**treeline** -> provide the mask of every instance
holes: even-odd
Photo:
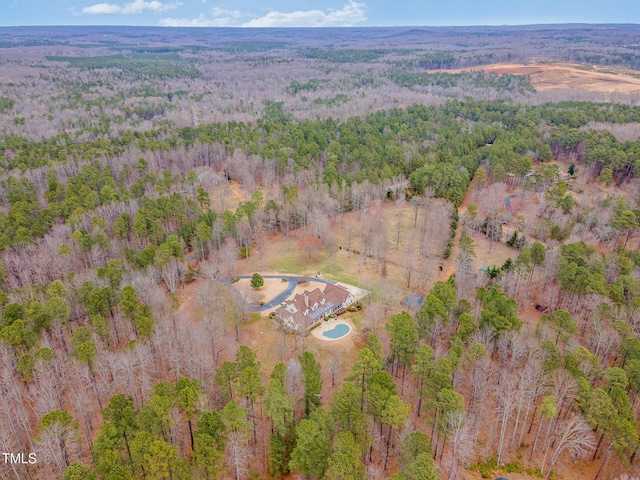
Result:
[[[310,49],[301,51],[302,55],[307,58],[327,61],[331,63],[368,63],[374,61],[379,58],[393,52],[385,49]]]
[[[142,80],[148,78],[160,79],[181,78],[188,78],[192,79],[201,77],[201,72],[195,67],[184,62],[178,54],[165,52],[166,53],[136,53],[126,56],[121,54],[102,56],[76,57],[54,56],[47,56],[46,60],[54,62],[66,62],[70,67],[90,70],[99,69],[119,69],[124,77],[134,80]]]
[[[498,92],[517,92],[522,94],[529,93],[533,93],[535,90],[531,82],[530,78],[519,75],[487,73],[480,71],[476,72],[447,73],[443,72],[430,73],[424,72],[398,72],[392,73],[388,76],[397,86],[410,88],[415,86],[426,87],[435,86],[445,88],[461,87],[466,88],[473,87],[494,90]]]

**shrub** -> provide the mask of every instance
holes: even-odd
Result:
[[[252,288],[257,289],[263,286],[264,284],[264,280],[262,276],[258,273],[254,273],[250,281]]]

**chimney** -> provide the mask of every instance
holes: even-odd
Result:
[[[304,297],[305,305],[308,309],[309,305],[309,301],[308,296],[305,292]]]

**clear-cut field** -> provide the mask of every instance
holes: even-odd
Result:
[[[577,64],[555,63],[542,63],[522,64],[500,63],[464,69],[442,70],[451,73],[458,73],[464,71],[482,71],[500,74],[525,75],[530,76],[536,90],[540,91],[563,90],[572,90],[589,91],[603,93],[621,93],[628,94],[640,91],[640,77],[628,70],[606,67],[585,67]]]

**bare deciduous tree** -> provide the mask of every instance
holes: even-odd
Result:
[[[465,421],[465,415],[463,411],[458,410],[447,414],[445,420],[449,433],[448,437],[451,451],[450,454],[449,473],[448,480],[452,480],[457,473],[459,464],[467,465],[471,458],[474,443],[471,432]]]
[[[593,437],[593,433],[587,421],[577,414],[561,422],[557,427],[553,435],[554,445],[550,458],[547,472],[545,477],[549,478],[553,467],[563,452],[568,451],[571,455],[574,461],[586,457],[595,445],[595,441]],[[545,462],[549,449],[545,454],[541,468],[544,473]]]

